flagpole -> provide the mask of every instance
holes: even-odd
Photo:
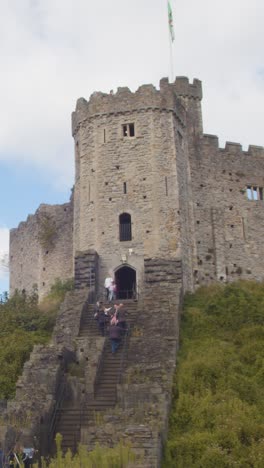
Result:
[[[173,56],[172,43],[170,35],[170,30],[169,32],[169,40],[170,56],[169,60],[170,62],[170,81],[173,82],[174,80],[174,73],[173,60]]]
[[[173,57],[173,51],[172,44],[174,40],[174,35],[173,20],[172,11],[170,3],[170,0],[166,0],[166,4],[168,19],[168,23],[169,51],[169,76],[172,83],[174,80],[174,76]]]

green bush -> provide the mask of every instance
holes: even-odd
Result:
[[[47,343],[51,336],[54,326],[58,309],[60,304],[63,300],[66,293],[73,286],[71,281],[64,283],[58,279],[52,288],[50,293],[41,304],[38,304],[38,295],[35,287],[30,295],[16,291],[12,297],[8,299],[4,303],[0,303],[0,399],[14,398],[16,381],[21,374],[24,363],[29,357],[34,345]]]
[[[164,456],[163,468],[198,467],[196,468],[223,467],[259,468],[263,465],[264,415],[263,389],[264,379],[264,284],[243,281],[225,286],[221,285],[213,285],[207,288],[200,288],[196,293],[185,298],[181,327],[181,344],[175,377],[169,435]]]
[[[125,444],[121,442],[113,448],[103,447],[97,444],[94,450],[88,452],[87,448],[81,445],[79,446],[77,455],[72,455],[70,449],[64,456],[61,449],[62,437],[59,433],[56,436],[57,453],[56,457],[47,462],[43,459],[41,464],[42,468],[81,468],[79,467],[88,468],[125,468],[130,466],[130,463],[135,461],[136,457],[129,444]]]

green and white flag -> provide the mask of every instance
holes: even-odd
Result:
[[[172,43],[173,42],[175,38],[174,32],[173,21],[172,9],[171,8],[170,1],[168,0],[168,22],[169,30]]]

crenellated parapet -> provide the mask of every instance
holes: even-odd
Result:
[[[201,81],[194,79],[193,84],[189,83],[188,77],[177,77],[174,83],[169,83],[168,78],[164,78],[160,80],[160,89],[158,90],[151,84],[147,84],[140,86],[136,92],[132,92],[128,87],[119,87],[116,92],[105,93],[101,92],[94,92],[88,101],[83,98],[78,99],[75,112],[72,115],[72,132],[74,136],[76,131],[81,123],[93,117],[132,112],[138,112],[152,110],[170,111],[174,112],[181,123],[185,126],[185,110],[180,99],[178,99],[184,97],[201,100],[202,98],[202,88]]]
[[[232,155],[240,157],[242,156],[253,157],[264,157],[264,147],[261,146],[249,145],[248,150],[244,151],[241,144],[236,142],[226,142],[224,148],[219,147],[219,138],[215,135],[207,134],[203,134],[201,141],[201,150],[211,148],[212,150],[217,151],[222,155]]]

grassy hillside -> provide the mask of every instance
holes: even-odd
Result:
[[[38,306],[38,297],[35,292],[28,296],[17,292],[13,296],[4,303],[0,303],[0,399],[8,399],[14,397],[16,381],[21,374],[24,362],[28,359],[33,348],[34,344],[44,344],[50,339],[54,325],[57,312],[66,292],[71,286],[71,282],[63,283],[59,279],[52,288],[50,293],[46,299]]]
[[[208,288],[201,288],[196,294],[186,297],[181,325],[181,343],[174,386],[174,394],[169,433],[163,466],[165,468],[225,468],[244,467],[263,468],[264,462],[264,285],[251,282],[240,282],[224,286],[212,286]]]

